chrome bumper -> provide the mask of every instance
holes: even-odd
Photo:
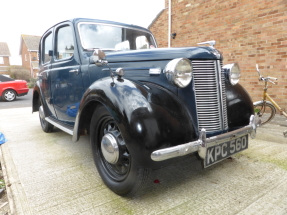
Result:
[[[157,161],[161,161],[176,157],[183,156],[191,153],[198,152],[199,156],[203,159],[205,159],[206,153],[207,148],[216,145],[229,141],[230,141],[239,137],[249,134],[252,139],[255,138],[256,134],[256,128],[261,124],[261,120],[254,117],[254,115],[251,115],[249,125],[239,129],[227,133],[212,137],[206,138],[206,131],[207,130],[203,129],[200,131],[199,139],[195,141],[168,148],[162,149],[152,152],[151,157],[152,160]]]

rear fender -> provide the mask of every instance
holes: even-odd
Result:
[[[38,83],[37,83],[33,90],[32,105],[32,113],[35,112],[39,111],[39,103],[40,105],[39,101],[41,93],[40,94],[40,89],[38,85]]]
[[[38,80],[33,90],[32,105],[32,113],[39,111],[40,104],[40,100],[42,101],[44,114],[45,116],[46,117],[51,115],[50,111],[49,111],[47,106],[45,102],[45,99],[41,96],[43,95],[41,91],[41,88],[39,86],[39,82]]]

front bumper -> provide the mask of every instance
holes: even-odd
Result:
[[[230,141],[248,134],[250,135],[252,139],[256,137],[256,129],[261,123],[260,119],[255,118],[255,116],[251,114],[249,125],[233,131],[227,133],[212,137],[206,138],[206,130],[202,129],[200,132],[199,139],[195,141],[168,148],[157,150],[151,153],[151,159],[155,161],[161,161],[177,157],[186,155],[191,153],[198,152],[199,156],[203,159],[205,159],[206,155],[207,148],[226,142]]]

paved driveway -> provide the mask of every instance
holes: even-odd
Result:
[[[206,169],[202,169],[199,161],[193,156],[189,156],[171,166],[153,172],[144,188],[133,198],[123,198],[112,193],[102,182],[93,163],[88,137],[82,137],[78,143],[71,142],[71,136],[57,129],[53,133],[47,134],[42,132],[37,113],[31,114],[31,107],[27,108],[0,109],[0,132],[4,133],[8,141],[1,146],[3,166],[6,170],[8,178],[8,190],[15,203],[10,205],[15,214],[35,215],[62,214],[60,215],[80,214],[189,214],[287,214],[287,139],[282,137],[282,131],[287,129],[286,127],[275,124],[270,124],[259,129],[257,134],[258,139],[250,141],[249,149],[234,157]],[[154,183],[156,179],[161,183]]]

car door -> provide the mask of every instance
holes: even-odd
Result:
[[[53,43],[53,28],[51,28],[43,35],[41,39],[40,52],[40,68],[38,76],[42,93],[42,101],[43,105],[48,108],[44,108],[50,113],[46,113],[48,117],[49,116],[51,115],[55,117],[56,117],[56,115],[52,99],[52,95],[50,85],[51,80],[50,71],[52,67],[52,63],[53,57],[52,59]]]
[[[74,124],[75,119],[78,109],[80,100],[83,94],[83,86],[81,73],[80,68],[80,61],[76,44],[76,39],[73,26],[70,22],[65,22],[67,23],[62,23],[54,28],[54,40],[53,59],[52,67],[50,71],[51,77],[51,85],[52,95],[54,107],[57,117],[57,119],[65,123],[72,125]]]

